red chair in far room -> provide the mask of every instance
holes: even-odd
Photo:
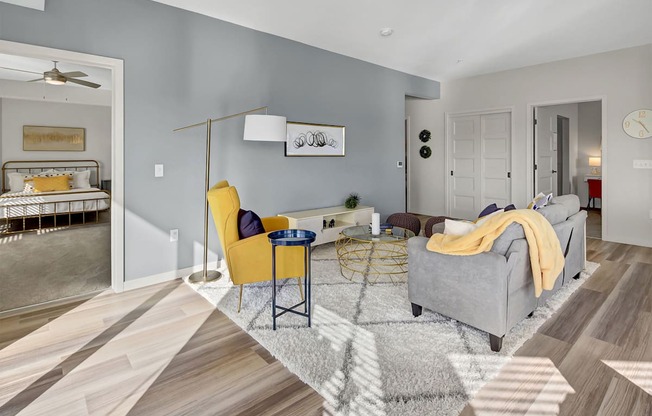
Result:
[[[602,194],[601,179],[588,179],[588,194],[589,200],[587,204],[587,210],[588,210],[592,200],[593,202],[593,208],[595,208],[595,198],[602,199]]]

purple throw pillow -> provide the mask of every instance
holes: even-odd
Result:
[[[239,238],[242,239],[248,238],[260,234],[265,233],[265,230],[262,221],[258,215],[252,211],[247,211],[240,209],[238,215],[238,226]]]
[[[499,209],[496,204],[497,203],[492,203],[484,209],[483,209],[478,218],[481,218],[499,210]]]
[[[515,204],[509,204],[511,205],[507,205],[504,209],[505,213],[507,211],[514,210],[516,209],[514,205]]]

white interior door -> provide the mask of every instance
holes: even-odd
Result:
[[[450,171],[449,202],[449,213],[450,217],[471,219],[476,217],[480,209],[481,168],[480,133],[480,116],[451,116],[449,123],[449,150],[448,154]]]
[[[557,113],[545,107],[536,107],[535,112],[536,127],[535,130],[535,151],[536,169],[535,176],[536,180],[535,185],[535,195],[541,192],[547,195],[551,192],[554,196],[558,194],[557,175]]]
[[[492,203],[496,203],[500,208],[512,203],[511,196],[511,113],[498,113],[481,116],[482,171],[481,196],[481,209]]]

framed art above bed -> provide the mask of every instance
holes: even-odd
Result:
[[[39,126],[31,126],[25,125],[23,128],[23,151],[85,151],[85,128],[61,127]]]

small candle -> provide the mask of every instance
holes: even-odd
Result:
[[[380,214],[378,213],[373,213],[372,216],[372,225],[371,227],[373,236],[374,235],[379,235],[380,233]]]

